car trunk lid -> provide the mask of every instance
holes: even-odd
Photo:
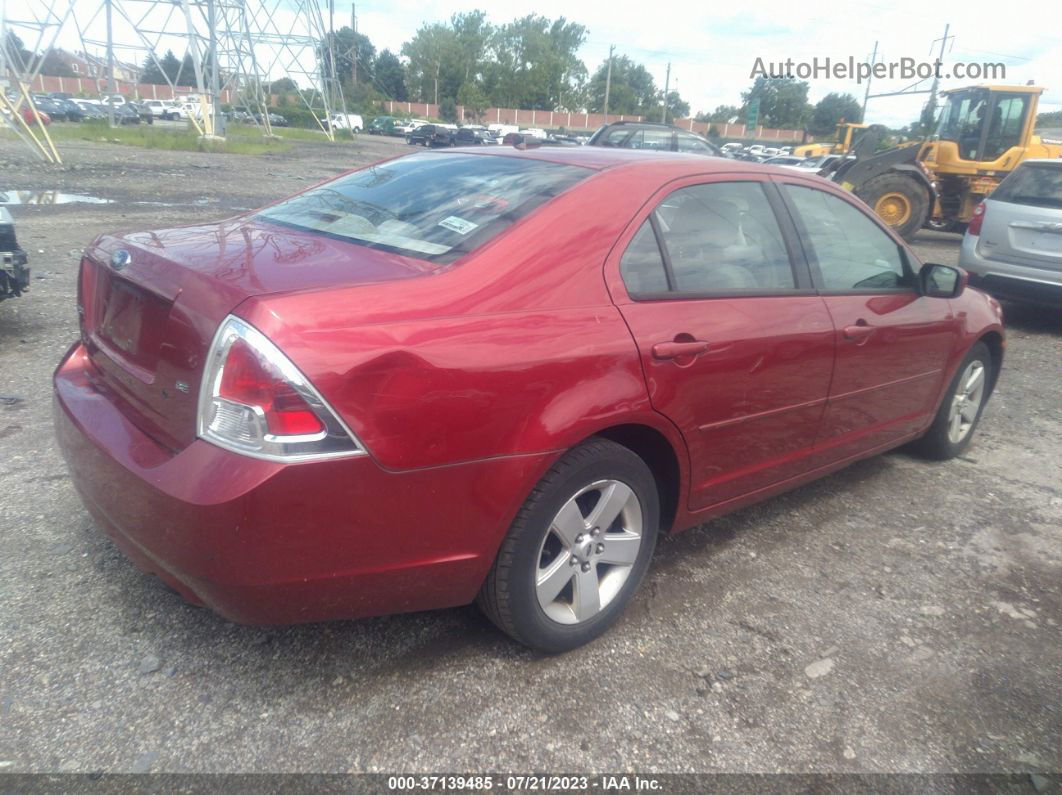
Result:
[[[198,389],[204,362],[214,334],[223,319],[248,297],[277,293],[316,290],[414,277],[432,271],[430,264],[321,235],[243,219],[215,224],[100,238],[87,249],[81,268],[78,304],[82,338],[94,367],[93,379],[138,427],[158,442],[177,452],[195,439]]]

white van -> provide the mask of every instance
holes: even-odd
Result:
[[[327,121],[328,126],[337,130],[350,130],[356,133],[360,133],[364,128],[364,123],[361,115],[353,114],[333,113]]]

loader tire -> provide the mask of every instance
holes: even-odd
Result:
[[[930,205],[930,197],[924,187],[913,178],[895,173],[887,173],[872,179],[856,191],[857,195],[896,232],[907,241],[911,240],[914,235],[926,222]]]

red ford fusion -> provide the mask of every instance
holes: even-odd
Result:
[[[556,653],[586,643],[613,623],[644,578],[658,534],[678,531],[908,442],[939,460],[957,455],[968,445],[1000,370],[1004,340],[999,304],[970,287],[960,269],[922,262],[857,199],[819,178],[738,161],[634,150],[478,147],[408,155],[354,171],[251,214],[214,224],[100,237],[84,252],[79,279],[80,338],[64,356],[54,376],[55,427],[77,489],[97,523],[134,562],[195,602],[241,623],[294,623],[455,606],[475,601],[501,629],[531,647]]]

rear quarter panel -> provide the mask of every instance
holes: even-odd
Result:
[[[614,242],[653,188],[642,175],[598,173],[521,221],[469,257],[437,273],[397,284],[377,284],[345,289],[250,299],[236,312],[267,334],[315,384],[383,468],[395,469],[433,467],[495,457],[564,450],[597,431],[616,424],[636,422],[654,427],[671,440],[685,466],[684,449],[674,428],[651,409],[635,343],[604,285],[603,264]]]

